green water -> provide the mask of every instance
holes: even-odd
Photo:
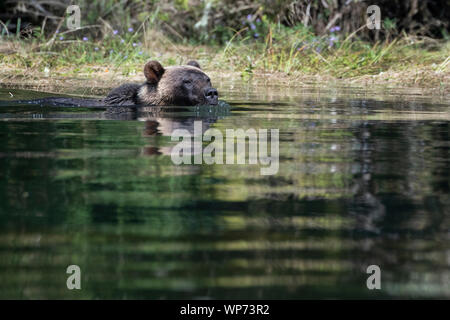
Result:
[[[115,117],[98,110],[16,106],[9,103],[11,99],[39,98],[42,94],[20,90],[0,89],[0,187],[0,298],[39,299],[96,299],[249,298],[260,299],[350,298],[450,298],[450,209],[449,186],[450,117],[448,98],[423,96],[414,91],[358,88],[290,87],[230,81],[219,86],[220,96],[232,106],[229,110],[189,110],[155,113],[151,110]],[[276,175],[260,175],[260,165],[174,165],[169,152],[176,143],[169,140],[173,128],[189,128],[195,120],[202,120],[206,127],[221,130],[242,128],[279,129],[279,169]],[[68,290],[66,269],[70,264],[81,267],[81,290]],[[366,267],[375,264],[381,268],[381,290],[368,290]]]

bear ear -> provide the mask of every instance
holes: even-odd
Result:
[[[192,60],[188,62],[187,65],[195,67],[199,69],[201,69],[201,68],[198,62],[194,60]]]
[[[161,64],[157,61],[148,61],[144,67],[144,74],[146,78],[148,83],[153,84],[157,84],[161,78],[165,70]]]

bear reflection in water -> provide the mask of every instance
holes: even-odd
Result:
[[[191,116],[178,116],[176,111],[168,112],[170,111],[152,110],[147,112],[143,111],[139,112],[137,120],[144,122],[143,137],[160,136],[164,136],[171,137],[174,132],[180,130],[185,130],[193,136],[195,129],[195,123],[201,123],[201,132],[202,136],[217,120],[226,116],[229,114],[229,106],[220,107],[219,111],[217,106],[212,106],[209,110],[202,113]],[[142,154],[147,155],[170,155],[174,146],[173,144],[164,144],[166,145],[151,146],[147,146],[142,149]]]

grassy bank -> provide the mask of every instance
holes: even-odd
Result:
[[[81,79],[80,85],[103,87],[110,87],[126,81],[142,81],[142,64],[151,59],[159,60],[164,65],[174,65],[186,63],[189,59],[196,59],[213,77],[230,76],[248,79],[262,76],[278,80],[301,83],[305,81],[311,82],[336,81],[382,85],[423,87],[430,88],[443,95],[449,92],[450,46],[449,41],[415,37],[405,35],[392,41],[370,43],[357,39],[357,33],[342,34],[337,26],[322,36],[317,36],[306,27],[287,28],[274,24],[260,26],[257,20],[239,30],[226,43],[203,45],[197,43],[177,42],[150,27],[144,23],[136,30],[132,28],[118,29],[103,25],[102,38],[95,40],[83,35],[83,30],[54,32],[46,36],[37,28],[29,39],[12,35],[2,35],[0,46],[0,81],[3,85],[18,86],[28,85],[32,87],[34,83],[64,83],[68,85]]]

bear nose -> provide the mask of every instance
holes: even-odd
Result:
[[[209,98],[213,98],[218,96],[218,91],[214,88],[210,88],[205,90],[205,96]]]

